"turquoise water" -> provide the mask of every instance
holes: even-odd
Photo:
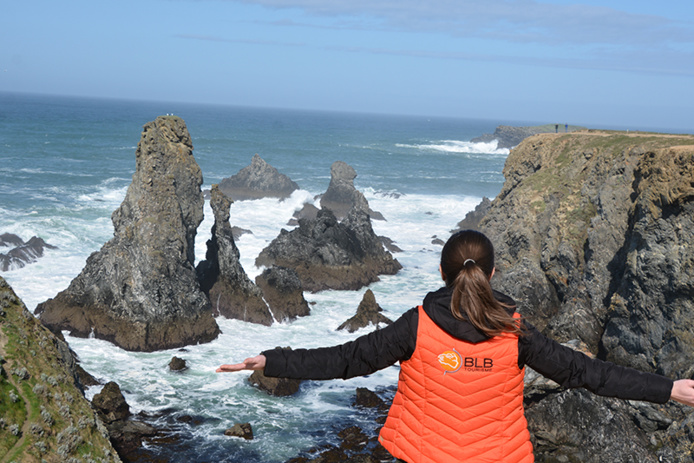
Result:
[[[370,285],[386,316],[393,320],[439,286],[437,271],[439,246],[431,243],[434,236],[442,238],[485,196],[494,197],[501,189],[507,150],[497,150],[495,144],[473,144],[469,140],[510,121],[391,116],[83,99],[0,93],[0,233],[11,232],[26,240],[35,234],[56,247],[35,263],[2,273],[31,310],[66,287],[84,266],[87,257],[112,237],[111,213],[120,205],[135,168],[135,151],[143,125],[162,114],[175,114],[186,120],[206,188],[248,165],[255,152],[302,187],[284,202],[271,199],[233,203],[231,210],[231,224],[253,231],[238,240],[242,265],[252,279],[262,271],[254,266],[255,257],[286,225],[294,212],[328,187],[331,163],[340,159],[357,170],[355,184],[366,196],[371,206],[388,220],[374,222],[375,233],[392,238],[404,252],[394,255],[403,265],[403,271]],[[272,398],[248,385],[245,373],[220,375],[213,372],[219,364],[234,362],[274,346],[315,347],[345,342],[374,328],[351,334],[334,330],[355,312],[366,288],[358,291],[327,291],[307,295],[313,313],[294,322],[263,327],[234,320],[218,319],[223,335],[209,344],[153,353],[129,353],[102,340],[66,338],[86,369],[103,381],[118,381],[135,413],[166,414],[157,421],[177,428],[181,439],[167,449],[151,449],[178,461],[282,462],[314,446],[337,441],[337,431],[355,422],[372,432],[376,429],[371,412],[352,409],[356,387],[367,387],[388,397],[397,379],[398,367],[347,381],[305,382],[297,395],[287,398]],[[196,259],[203,259],[213,219],[208,205],[196,239]],[[225,429],[245,420],[252,424],[256,439],[247,442],[222,436]],[[166,366],[173,355],[185,358],[191,368],[181,375],[169,372]],[[89,397],[101,390],[98,386],[87,391]],[[193,422],[181,422],[183,416],[195,416]]]

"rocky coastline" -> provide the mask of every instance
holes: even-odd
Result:
[[[545,133],[567,133],[587,129],[584,127],[565,124],[547,124],[535,126],[514,126],[502,125],[498,126],[492,134],[486,134],[470,139],[474,143],[484,143],[497,142],[497,149],[510,149],[520,144],[524,139],[533,135]]]
[[[114,238],[89,258],[84,269],[65,291],[38,306],[39,323],[0,277],[0,385],[5,396],[18,398],[0,422],[0,453],[46,459],[47,454],[70,458],[90,444],[89,455],[96,461],[131,461],[122,455],[137,455],[142,439],[157,432],[130,415],[116,384],[107,386],[91,406],[83,395],[84,376],[59,331],[66,329],[79,336],[95,335],[130,350],[150,351],[209,341],[220,333],[214,317],[220,315],[256,323],[288,322],[311,313],[303,293],[325,289],[356,290],[402,268],[371,229],[372,213],[364,196],[353,188],[354,170],[344,163],[335,163],[334,179],[314,215],[299,215],[296,229],[284,231],[259,254],[256,265],[266,267],[253,283],[240,265],[229,213],[231,198],[217,185],[208,193],[215,220],[205,261],[194,267],[193,244],[202,216],[202,175],[192,155],[190,136],[181,118],[166,116],[145,125],[136,154],[136,172],[123,204],[113,214]],[[523,316],[550,337],[591,356],[674,378],[694,376],[694,344],[689,322],[694,316],[692,275],[694,260],[694,137],[584,130],[571,133],[553,133],[554,125],[545,133],[526,134],[511,151],[504,169],[505,183],[497,198],[485,200],[457,224],[459,228],[476,228],[487,234],[496,245],[497,265],[494,287],[514,297]],[[584,390],[565,390],[528,369],[526,376],[525,406],[537,462],[576,461],[690,462],[694,441],[694,412],[675,403],[660,405],[597,397]],[[341,444],[300,455],[291,462],[388,461],[373,435],[351,426],[340,433]],[[339,328],[353,331],[368,325],[388,324],[370,290],[366,291],[356,314]],[[249,382],[272,395],[291,395],[299,391],[299,382],[276,382],[256,374]],[[357,389],[357,406],[373,408],[373,420],[382,420],[387,408],[375,393]],[[259,157],[251,162],[264,171],[269,167]],[[252,437],[249,424],[241,423],[243,434]],[[251,168],[243,175],[255,179]]]

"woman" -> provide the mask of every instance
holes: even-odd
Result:
[[[481,232],[466,230],[453,234],[442,250],[440,270],[446,286],[426,295],[422,305],[407,312],[391,325],[342,345],[326,348],[289,350],[273,349],[234,365],[222,365],[217,371],[263,370],[267,376],[314,380],[352,377],[369,374],[400,361],[401,366],[397,392],[378,440],[393,456],[408,462],[532,462],[534,457],[523,409],[523,378],[525,364],[566,388],[583,387],[599,395],[660,403],[673,399],[688,405],[694,405],[694,381],[670,379],[590,358],[545,337],[534,327],[520,318],[513,300],[491,288],[490,280],[495,271],[493,245]]]

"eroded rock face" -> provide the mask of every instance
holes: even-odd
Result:
[[[144,126],[136,154],[136,170],[123,202],[113,214],[114,237],[88,258],[86,266],[65,290],[37,307],[42,322],[54,331],[69,330],[73,335],[84,337],[91,335],[108,340],[127,350],[148,351],[178,347],[212,340],[220,333],[213,316],[209,301],[200,288],[194,266],[194,240],[197,228],[203,218],[202,174],[192,154],[192,144],[184,121],[178,117],[162,116]]]
[[[210,204],[215,217],[215,222],[212,229],[212,237],[207,243],[206,260],[198,264],[197,271],[203,291],[208,294],[215,314],[227,317],[265,325],[269,325],[273,322],[269,309],[264,301],[261,289],[250,280],[240,264],[240,253],[234,241],[233,231],[229,222],[231,201],[221,190],[217,185],[212,185]]]
[[[219,187],[224,193],[235,201],[244,200],[250,200],[268,197],[287,198],[300,187],[287,176],[281,173],[275,168],[266,162],[256,153],[253,157],[250,165],[240,170],[236,175],[224,179],[219,183]]]
[[[285,230],[262,251],[256,260],[256,265],[269,267],[273,265],[290,268],[298,274],[304,289],[313,292],[325,289],[346,289],[355,290],[378,280],[378,274],[394,274],[402,267],[383,246],[380,239],[373,232],[368,213],[358,207],[353,207],[348,216],[343,222],[339,222],[330,209],[321,209],[314,220],[301,219],[298,227],[290,232]]]
[[[506,182],[478,227],[495,243],[497,271],[492,286],[516,298],[522,316],[559,342],[584,342],[589,352],[602,359],[675,378],[690,377],[694,371],[694,346],[689,322],[694,316],[692,274],[694,267],[694,251],[690,244],[694,237],[694,136],[585,132],[573,134],[537,135],[525,140],[509,154],[504,170]],[[647,409],[625,406],[586,393],[560,392],[541,384],[526,393],[526,412],[535,441],[536,461],[551,461],[558,456],[579,461],[656,461],[676,455],[682,444],[674,444],[673,436],[694,443],[694,434],[674,425],[688,419],[675,404]],[[580,410],[588,420],[576,423],[574,410]],[[609,422],[600,419],[611,415]]]
[[[261,289],[263,293],[264,299],[268,304],[275,320],[279,322],[291,321],[300,316],[306,316],[310,314],[310,309],[306,300],[303,295],[303,289],[298,275],[294,270],[287,268],[274,266],[266,269],[256,277],[256,283]]]

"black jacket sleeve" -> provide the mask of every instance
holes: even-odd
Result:
[[[392,324],[382,329],[378,329],[347,343],[338,346],[310,349],[274,349],[262,352],[266,357],[265,375],[272,377],[319,380],[339,378],[345,379],[366,375],[387,367],[399,361],[408,359],[414,351],[416,341],[417,321],[418,317],[417,309],[411,309]]]
[[[544,376],[567,388],[582,387],[598,395],[631,400],[643,400],[663,404],[669,400],[673,384],[672,380],[659,375],[643,372],[597,359],[593,359],[582,353],[564,346],[542,335],[535,327],[526,323],[528,334],[519,338],[519,366],[527,365]]]

